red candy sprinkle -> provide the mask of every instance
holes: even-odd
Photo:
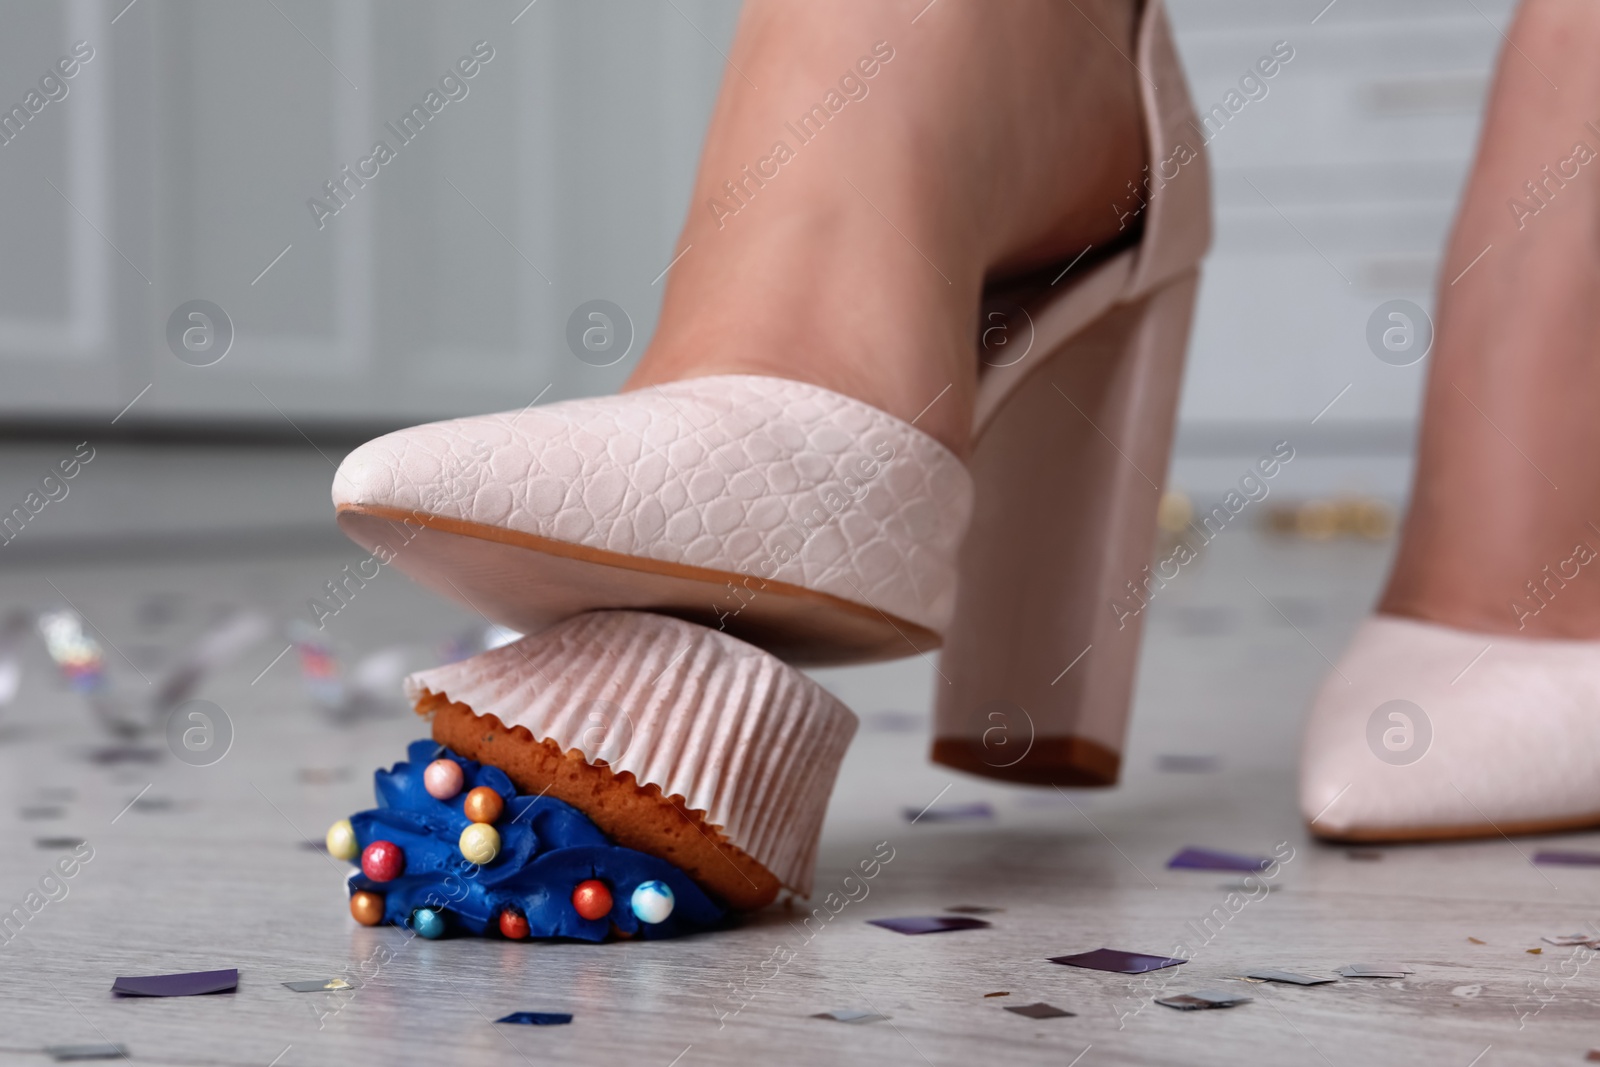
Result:
[[[366,876],[376,882],[388,882],[402,874],[405,867],[405,855],[403,850],[393,842],[382,840],[371,842],[363,851],[361,858],[361,869]]]
[[[612,911],[613,901],[609,888],[602,881],[591,879],[580,883],[574,890],[572,898],[573,907],[582,918],[592,920],[603,918]]]
[[[519,940],[527,937],[529,933],[529,925],[525,917],[516,911],[508,908],[501,911],[498,921],[499,929],[505,937],[515,940]]]

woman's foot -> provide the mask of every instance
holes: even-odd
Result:
[[[797,378],[855,397],[917,426],[961,455],[968,445],[977,375],[974,347],[984,276],[1042,266],[1131,236],[1138,222],[1128,184],[1141,180],[1145,155],[1134,45],[1138,5],[1132,0],[1013,0],[1003,5],[957,0],[861,4],[840,0],[796,4],[753,0],[745,8],[707,140],[690,210],[654,339],[627,384],[630,389],[712,374],[745,373]]]
[[[1600,572],[1600,494],[1600,421],[1594,417],[1594,400],[1600,396],[1600,300],[1600,69],[1592,61],[1600,42],[1600,7],[1577,0],[1532,0],[1519,9],[1496,77],[1478,155],[1442,269],[1436,340],[1426,396],[1418,466],[1399,553],[1378,611],[1490,634],[1589,639],[1600,637]]]
[[[1377,615],[1363,626],[1317,697],[1306,729],[1301,779],[1301,810],[1315,832],[1339,840],[1396,840],[1558,830],[1600,824],[1600,804],[1589,785],[1600,772],[1600,578],[1600,424],[1591,411],[1600,387],[1597,231],[1600,227],[1600,70],[1591,61],[1600,44],[1600,7],[1575,0],[1528,0],[1518,12],[1497,72],[1478,155],[1441,273],[1437,334],[1424,409],[1420,455],[1402,543]]]

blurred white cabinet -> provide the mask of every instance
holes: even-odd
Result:
[[[59,5],[15,0],[0,6],[0,101],[17,102],[80,40],[94,55],[0,152],[0,420],[107,422],[138,396],[124,423],[389,422],[524,404],[548,387],[548,398],[613,389],[652,328],[661,286],[651,284],[669,261],[738,7],[730,0],[557,0],[451,3],[400,0],[63,0]],[[630,313],[637,338],[629,359],[603,370],[578,361],[565,345],[565,319],[580,302],[608,298]],[[226,358],[205,367],[175,357],[166,337],[172,311],[195,299],[221,307],[234,332]],[[312,211],[314,197],[338,213]]]
[[[126,423],[392,422],[487,410],[616,388],[648,337],[708,118],[738,11],[732,0],[140,0],[0,1],[0,106],[12,107],[80,40],[95,50],[62,99],[46,103],[0,151],[0,421],[109,420],[138,395]],[[1438,256],[1475,138],[1483,89],[1512,7],[1508,0],[1168,0],[1200,110],[1221,102],[1258,59],[1286,40],[1295,58],[1210,141],[1217,178],[1217,241],[1207,268],[1182,412],[1189,427],[1303,424],[1349,385],[1318,428],[1412,420],[1426,363],[1399,369],[1377,361],[1364,344],[1366,316],[1392,296],[1428,304]],[[566,319],[579,304],[600,297],[621,305],[634,321],[631,355],[611,368],[589,367],[567,350]],[[167,319],[194,299],[221,306],[235,330],[230,353],[214,366],[188,366],[168,349]],[[476,46],[493,52],[459,88],[440,83]],[[320,221],[307,204],[336,180],[348,203]],[[403,118],[420,106],[419,132],[402,140]],[[363,167],[383,140],[394,158]]]

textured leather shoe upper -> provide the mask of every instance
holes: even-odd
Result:
[[[1336,836],[1409,836],[1460,828],[1533,826],[1567,822],[1600,812],[1600,642],[1545,639],[1474,633],[1411,619],[1379,616],[1366,620],[1319,693],[1306,728],[1300,786],[1301,810],[1313,829]]]
[[[487,525],[617,553],[774,579],[837,596],[942,632],[953,612],[957,552],[971,512],[972,481],[960,460],[930,436],[876,408],[817,386],[765,376],[727,375],[686,380],[646,390],[423,425],[380,437],[352,451],[337,471],[332,493],[335,506],[384,506]]]

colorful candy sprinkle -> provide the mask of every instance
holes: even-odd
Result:
[[[405,868],[405,854],[399,846],[392,842],[384,840],[377,840],[368,845],[361,854],[361,869],[366,876],[376,882],[388,882],[402,874]]]
[[[582,918],[592,920],[603,918],[610,913],[613,903],[611,892],[604,882],[593,878],[582,882],[575,888],[572,897],[573,907]]]
[[[355,921],[365,926],[375,926],[382,922],[384,915],[384,899],[381,895],[368,891],[358,891],[350,897],[350,912]]]
[[[630,902],[633,913],[642,923],[655,924],[665,921],[671,914],[675,905],[675,898],[671,889],[665,882],[658,880],[651,880],[642,883],[634,890]]]
[[[464,784],[464,775],[460,764],[451,759],[442,758],[429,763],[424,772],[424,786],[429,795],[440,800],[447,800],[457,795]]]
[[[461,831],[458,843],[462,856],[470,863],[482,865],[492,862],[498,855],[501,845],[499,834],[493,826],[483,822],[474,822]]]
[[[514,909],[508,908],[501,911],[498,920],[498,925],[502,934],[509,939],[518,940],[526,938],[529,933],[529,925],[524,915]]]
[[[494,823],[503,812],[504,802],[498,791],[486,786],[479,786],[469,791],[463,803],[463,811],[467,818],[475,823]]]
[[[355,859],[360,851],[357,839],[350,820],[344,819],[332,824],[326,833],[325,842],[329,854],[339,860],[350,861]]]
[[[442,913],[435,909],[424,907],[416,909],[412,912],[411,921],[412,928],[421,936],[428,939],[438,939],[445,933],[445,923]]]

